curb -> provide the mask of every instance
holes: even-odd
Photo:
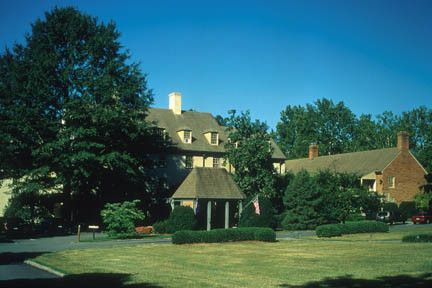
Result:
[[[63,277],[67,274],[58,271],[49,267],[43,265],[30,260],[25,260],[24,263],[35,268],[42,270],[55,275],[59,277]]]

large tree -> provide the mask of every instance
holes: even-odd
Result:
[[[276,180],[276,172],[273,166],[272,158],[273,150],[270,140],[270,136],[267,132],[268,128],[266,124],[258,120],[252,121],[249,112],[244,112],[237,116],[235,111],[230,111],[230,116],[227,122],[229,133],[229,141],[225,144],[226,152],[225,158],[234,168],[234,179],[244,193],[248,196],[253,196],[257,194],[270,198],[275,196]]]
[[[95,210],[107,201],[140,198],[149,206],[156,202],[153,195],[160,185],[157,178],[151,174],[152,163],[150,155],[163,149],[167,145],[145,121],[147,107],[153,102],[152,94],[147,85],[146,78],[140,70],[138,64],[130,62],[130,56],[119,43],[119,34],[113,22],[106,24],[73,8],[55,8],[33,24],[31,32],[23,45],[15,45],[12,50],[6,50],[0,58],[0,119],[2,123],[0,130],[0,168],[1,176],[15,179],[14,191],[16,195],[24,193],[50,193],[57,190],[63,193],[63,202],[69,217],[76,221],[85,216],[89,202]]]

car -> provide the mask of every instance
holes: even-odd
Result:
[[[421,224],[432,223],[432,215],[427,213],[428,212],[419,212],[418,214],[414,215],[411,217],[413,224],[417,224],[417,223]]]
[[[37,234],[42,235],[48,236],[63,235],[67,234],[68,230],[68,226],[66,222],[62,219],[58,218],[44,218],[37,226],[36,230]]]
[[[394,213],[387,211],[382,211],[377,213],[376,220],[381,222],[393,224],[395,221]]]
[[[11,238],[19,238],[26,237],[32,234],[32,228],[31,224],[27,222],[20,218],[6,218],[4,224],[4,229],[7,236]]]

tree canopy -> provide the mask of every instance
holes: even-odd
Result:
[[[275,192],[276,176],[276,172],[273,167],[272,157],[273,149],[270,142],[270,136],[267,132],[268,126],[258,120],[252,121],[249,112],[244,112],[239,115],[234,111],[230,111],[230,116],[227,122],[229,128],[228,143],[225,144],[226,152],[225,158],[234,168],[234,179],[244,193],[248,196],[253,196],[257,194],[268,197],[274,196]]]
[[[168,144],[145,122],[146,110],[153,100],[152,93],[147,86],[146,76],[141,72],[138,63],[133,63],[128,52],[123,49],[118,39],[120,35],[113,22],[106,24],[73,8],[54,9],[35,22],[23,45],[16,44],[12,49],[7,49],[0,57],[0,119],[2,124],[0,128],[0,178],[15,178],[14,194],[31,193],[35,194],[56,191],[63,193],[63,201],[70,217],[75,221],[86,211],[82,207],[89,200],[97,211],[106,201],[139,198],[149,206],[154,200],[151,194],[163,185],[151,174],[152,162],[150,154],[164,149]]]

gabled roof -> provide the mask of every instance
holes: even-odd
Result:
[[[203,199],[245,199],[246,197],[234,181],[229,173],[224,168],[194,168],[189,174],[172,196],[173,199],[194,199],[198,198]]]
[[[388,148],[384,149],[381,149],[357,152],[323,156],[317,157],[311,160],[306,158],[285,161],[286,167],[286,171],[296,173],[303,169],[309,172],[313,173],[324,170],[328,170],[341,173],[350,173],[362,176],[377,171],[383,171],[385,167],[393,161],[400,152],[397,148]]]
[[[212,153],[224,153],[225,151],[224,146],[228,138],[227,128],[218,124],[215,118],[209,113],[190,111],[183,111],[178,116],[168,109],[150,108],[148,111],[147,121],[154,122],[159,128],[164,128],[170,137],[174,145],[179,149],[185,151],[203,152]],[[192,131],[192,144],[184,143],[176,131],[182,130],[186,127]],[[219,138],[219,145],[212,145],[206,140],[205,133],[209,131],[218,132]],[[278,146],[272,140],[272,146],[274,150],[273,155],[273,159],[287,159]]]

